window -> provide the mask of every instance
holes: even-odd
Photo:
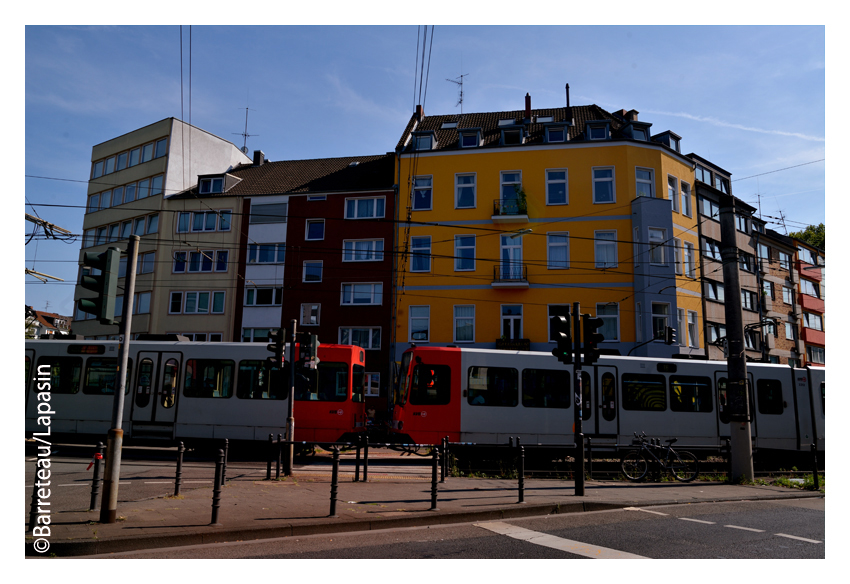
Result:
[[[780,267],[789,271],[791,267],[791,258],[790,254],[780,251],[778,253]]]
[[[757,247],[757,257],[761,260],[768,262],[770,261],[770,248],[763,244],[759,243]]]
[[[409,342],[429,342],[430,306],[409,306],[409,328],[410,334]]]
[[[378,305],[382,304],[382,283],[374,283],[352,284],[342,283],[341,305],[350,305],[354,304],[361,305]]]
[[[623,408],[627,410],[646,411],[666,411],[666,383],[664,375],[646,374],[634,374],[624,373],[622,377],[622,390]]]
[[[118,360],[115,358],[104,358],[95,357],[87,359],[86,370],[83,381],[82,390],[83,394],[96,395],[114,395],[115,389],[119,382],[118,373]],[[125,394],[129,393],[131,382],[132,359],[129,359],[126,373]]]
[[[528,209],[520,208],[519,193],[522,187],[521,176],[521,172],[511,171],[504,171],[500,173],[500,214],[504,215],[525,214]]]
[[[155,147],[154,158],[158,158],[166,155],[167,151],[167,145],[168,141],[167,137],[157,141]]]
[[[715,174],[715,180],[714,187],[724,193],[729,194],[729,186],[728,179],[718,176],[720,175]]]
[[[380,349],[381,330],[378,326],[374,328],[340,328],[340,344],[356,345],[364,349]]]
[[[789,322],[785,322],[785,336],[786,340],[796,340],[796,336],[795,327],[793,323]]]
[[[664,244],[666,240],[666,231],[663,229],[653,228],[649,228],[650,259],[650,263],[655,264],[665,264]]]
[[[686,183],[682,182],[681,185],[681,210],[682,214],[688,217],[692,217],[692,203],[690,185]]]
[[[228,231],[230,228],[230,211],[224,211],[194,212],[192,218],[192,226],[191,230],[194,232],[207,231],[216,231],[217,227],[219,231]],[[178,218],[178,228],[180,224],[180,218]]]
[[[462,133],[461,136],[460,143],[462,148],[477,147],[479,146],[479,136],[477,132],[473,133]]]
[[[666,327],[669,326],[670,305],[667,303],[658,303],[652,302],[652,327],[654,339],[664,339]]]
[[[325,223],[324,219],[306,219],[305,234],[305,240],[324,240],[324,231]]]
[[[547,246],[548,254],[547,265],[548,269],[569,269],[569,233],[547,233]]]
[[[141,147],[141,163],[149,162],[153,156],[154,143],[150,143],[145,145]]]
[[[426,176],[424,177],[414,177],[413,210],[430,210],[432,207],[432,176]]]
[[[820,298],[819,284],[801,277],[800,282],[801,293],[818,298]]]
[[[588,139],[593,140],[603,140],[607,139],[608,135],[608,128],[607,124],[602,124],[598,125],[588,125]]]
[[[502,336],[510,340],[522,339],[522,305],[502,305],[501,310]]]
[[[169,307],[169,314],[178,314],[182,312],[183,302],[183,292],[178,291],[174,292],[171,292],[170,296]]]
[[[114,172],[115,164],[115,157],[111,157],[106,159],[104,169],[104,175],[110,174]]]
[[[614,170],[613,166],[608,168],[594,168],[592,172],[593,180],[593,203],[611,203],[615,202],[615,193]]]
[[[150,179],[146,179],[138,182],[137,197],[139,199],[145,198],[149,196],[150,186]]]
[[[604,322],[598,330],[603,336],[605,341],[619,341],[619,305],[616,303],[596,303],[596,315]]]
[[[523,369],[522,376],[522,403],[523,407],[546,408],[569,408],[572,402],[571,381],[571,374],[565,370]]]
[[[242,342],[268,342],[270,330],[277,330],[279,329],[257,328],[244,328],[242,335]]]
[[[48,367],[50,375],[50,392],[53,394],[78,394],[80,387],[80,381],[82,370],[82,359],[78,357],[39,357],[37,365],[37,371],[40,371],[42,367]],[[33,384],[33,390],[38,391],[38,384]]]
[[[454,239],[455,251],[455,271],[475,271],[475,235],[455,235]]]
[[[719,205],[715,202],[709,199],[703,197],[699,197],[700,208],[699,210],[701,215],[719,220]]]
[[[548,317],[547,319],[549,332],[548,337],[549,342],[556,342],[555,329],[554,329],[551,321],[552,317],[559,316],[570,317],[570,305],[548,305]]]
[[[99,194],[89,196],[87,212],[89,213],[94,212],[99,210]]]
[[[380,218],[384,217],[385,197],[372,197],[370,198],[362,198],[346,199],[345,219],[361,219]]]
[[[693,243],[685,242],[684,244],[685,260],[684,258],[686,273],[687,277],[694,278],[696,277],[696,269],[694,245]]]
[[[282,288],[262,287],[264,288],[247,288],[246,295],[245,306],[264,306],[281,305],[282,295]]]
[[[681,256],[682,246],[680,238],[673,238],[673,256],[674,270],[675,274],[680,275],[682,274],[682,267]]]
[[[755,273],[755,260],[753,255],[743,252],[739,252],[739,265],[742,270],[752,273]]]
[[[93,162],[91,178],[94,179],[99,178],[103,173],[103,161],[99,161],[94,163]]]
[[[150,313],[150,306],[151,292],[143,292],[134,295],[134,314],[145,314]]]
[[[430,135],[417,135],[413,137],[413,145],[415,150],[432,150],[432,145],[433,137]]]
[[[564,205],[568,203],[568,173],[567,169],[557,169],[553,170],[546,170],[546,187],[547,205]]]
[[[431,259],[431,236],[421,236],[419,237],[411,237],[411,272],[429,272]]]
[[[823,331],[823,322],[821,316],[813,313],[803,312],[804,327],[820,331]]]
[[[736,214],[735,217],[736,225],[736,229],[741,232],[748,233],[748,222],[746,217],[741,215]]]
[[[474,331],[475,309],[475,305],[457,305],[453,307],[454,317],[454,342],[474,342]]]
[[[513,129],[507,130],[502,130],[502,145],[518,145],[522,144],[523,140],[523,131],[520,129]]]
[[[668,198],[671,202],[672,210],[675,212],[679,212],[678,178],[674,177],[668,175]]]
[[[698,316],[697,312],[688,310],[688,343],[690,347],[699,348],[698,325],[698,321],[697,323]]]
[[[680,412],[711,412],[713,408],[712,395],[712,385],[711,378],[705,377],[675,375],[670,377],[670,407],[671,411]]]
[[[378,239],[374,240],[343,240],[343,262],[350,262],[377,261],[381,261],[385,258],[383,252],[384,244],[383,239]]]
[[[617,267],[617,254],[616,231],[594,231],[595,247],[595,266],[598,268],[610,268]]]
[[[708,185],[712,185],[711,175],[711,171],[704,167],[700,165],[696,165],[695,173],[696,179]]]
[[[451,392],[451,368],[446,365],[433,365],[420,363],[414,366],[410,391],[409,403],[413,405],[445,405],[450,402]]]
[[[636,168],[636,196],[641,197],[654,197],[654,172],[652,169],[640,168]]]
[[[456,196],[455,205],[456,208],[476,208],[476,174],[455,174],[455,192]]]
[[[721,260],[721,255],[719,243],[713,240],[705,239],[703,243],[704,255],[715,260]]]
[[[713,323],[705,323],[709,331],[709,343],[716,343],[722,339],[725,339],[726,335],[726,328],[724,325]]]
[[[303,262],[303,271],[302,282],[322,282],[323,260],[315,260],[311,261],[309,260]]]
[[[110,207],[111,201],[111,191],[106,191],[100,194],[100,204],[99,209],[102,210]]]
[[[814,256],[812,252],[808,249],[798,245],[798,252],[800,261],[807,264],[816,265],[816,261]]]
[[[782,394],[782,385],[781,381],[772,379],[758,379],[756,382],[756,388],[758,408],[759,414],[776,415],[781,415],[784,410],[784,406]]]
[[[810,362],[814,363],[825,364],[825,348],[807,345],[806,347],[807,359]]]
[[[767,298],[774,299],[774,286],[772,282],[765,280],[763,282],[763,293]]]
[[[251,360],[244,360],[239,362],[236,396],[240,399],[287,399],[290,390],[285,384],[289,380],[281,380],[281,370],[276,367],[271,367],[267,361]]]
[[[741,296],[742,308],[747,310],[756,311],[758,306],[756,296],[753,292],[746,290],[741,290]]]
[[[147,253],[139,254],[137,258],[137,274],[151,273],[154,271],[155,259],[155,252],[149,252]]]
[[[467,396],[468,403],[472,405],[483,405],[495,407],[515,407],[518,402],[518,371],[513,368],[491,367],[470,367],[468,371]]]
[[[158,214],[154,214],[147,217],[147,228],[145,233],[148,234],[156,233],[158,229]]]
[[[300,324],[307,326],[316,326],[320,324],[320,310],[321,304],[311,303],[301,304]]]
[[[380,397],[380,373],[374,372],[367,372],[364,379],[365,393],[366,397]]]
[[[724,285],[718,282],[707,280],[704,283],[705,289],[705,298],[719,302],[725,302],[725,292]]]
[[[131,167],[136,165],[140,163],[140,158],[141,148],[135,148],[130,151],[129,156],[129,166]]]
[[[564,127],[546,127],[546,139],[548,143],[556,143],[565,142],[566,133]],[[538,118],[538,122],[540,122],[540,118]]]
[[[286,247],[284,243],[271,243],[269,244],[250,244],[248,247],[247,262],[251,264],[255,263],[259,264],[272,263],[284,263],[285,259],[285,249]]]
[[[287,223],[287,215],[288,203],[274,203],[276,204],[251,205],[249,224]]]
[[[215,178],[203,179],[200,181],[199,190],[200,194],[204,194],[219,193],[223,192],[223,187],[224,181],[222,177]]]
[[[782,288],[783,296],[783,302],[787,304],[793,304],[793,291],[791,288],[783,286]]]
[[[234,362],[229,360],[211,359],[189,359],[186,364],[184,390],[184,396],[191,398],[230,398],[232,394]]]

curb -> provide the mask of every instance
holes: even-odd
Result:
[[[621,501],[616,502],[594,501],[571,501],[531,505],[526,504],[479,511],[443,512],[435,515],[423,510],[414,516],[341,521],[324,518],[322,523],[299,524],[289,523],[272,527],[221,530],[215,527],[201,526],[197,532],[160,536],[130,537],[102,540],[84,540],[51,542],[50,553],[62,557],[85,556],[206,544],[269,539],[276,538],[426,526],[515,519],[527,517],[612,510],[635,506],[646,507],[672,505],[742,501],[762,501],[825,497],[823,493],[802,492],[796,493],[757,496],[752,498],[732,497],[709,497],[697,500]],[[25,540],[25,557],[45,558],[33,549],[31,542]]]

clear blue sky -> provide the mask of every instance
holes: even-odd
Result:
[[[180,27],[87,27],[27,26],[25,34],[25,178],[26,210],[78,235],[81,230],[92,146],[167,117],[176,116],[242,147],[246,105],[249,109],[248,149],[262,149],[270,160],[380,154],[393,150],[416,103],[424,102],[425,114],[457,113],[458,86],[446,80],[464,74],[464,112],[523,109],[525,93],[531,93],[533,108],[563,106],[565,82],[570,84],[572,105],[596,104],[608,110],[636,109],[655,133],[670,129],[683,137],[682,152],[695,152],[733,173],[733,194],[755,205],[760,193],[762,216],[769,221],[783,213],[789,231],[825,221],[825,161],[808,164],[825,158],[825,30],[823,26],[703,27],[662,26],[544,27],[437,26],[428,43],[430,62],[426,86],[415,91],[418,26],[355,26],[191,27],[191,103],[189,99],[189,28],[183,27],[183,97],[181,114]],[[26,267],[65,279],[65,283],[45,284],[26,276],[26,304],[71,316],[80,242],[32,240],[25,248]]]

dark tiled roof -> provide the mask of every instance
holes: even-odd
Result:
[[[410,119],[397,145],[397,150],[403,150],[410,132],[434,132],[437,143],[435,150],[459,149],[459,137],[458,130],[468,128],[481,128],[483,141],[482,147],[498,146],[501,139],[501,128],[498,121],[511,119],[522,125],[526,110],[513,111],[426,116],[412,131],[416,117],[415,113]],[[627,123],[624,118],[610,113],[595,105],[571,107],[574,124],[569,131],[569,140],[580,139],[585,131],[585,125],[587,121],[606,120],[611,122],[612,138],[621,137],[619,132]],[[553,116],[553,122],[539,123],[531,123],[525,126],[527,134],[525,144],[545,144],[545,125],[567,121],[567,108],[531,109],[532,120],[538,117]],[[447,122],[457,122],[457,128],[442,129],[442,125]]]
[[[224,193],[203,195],[204,197],[227,196],[244,196],[278,194],[304,194],[322,192],[347,191],[363,191],[389,189],[394,185],[394,154],[336,158],[266,162],[259,166],[247,164],[237,166],[228,173],[242,180]],[[194,198],[199,196],[197,185],[191,189],[175,195],[169,199]]]

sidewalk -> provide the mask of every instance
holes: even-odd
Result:
[[[336,517],[330,517],[330,474],[314,472],[307,468],[286,479],[268,481],[249,479],[228,480],[222,491],[218,526],[210,526],[212,486],[181,489],[181,498],[158,497],[118,503],[119,521],[113,524],[98,524],[99,510],[53,510],[48,554],[36,554],[28,531],[25,544],[26,556],[76,556],[209,543],[479,521],[500,520],[528,516],[687,503],[820,497],[824,494],[780,487],[728,485],[714,482],[674,483],[631,483],[620,481],[586,481],[584,497],[575,496],[573,482],[551,479],[525,479],[524,503],[518,503],[518,481],[512,480],[447,477],[444,483],[438,483],[438,510],[431,510],[431,477],[370,472],[368,482],[353,482],[354,474],[346,468],[340,470]]]

